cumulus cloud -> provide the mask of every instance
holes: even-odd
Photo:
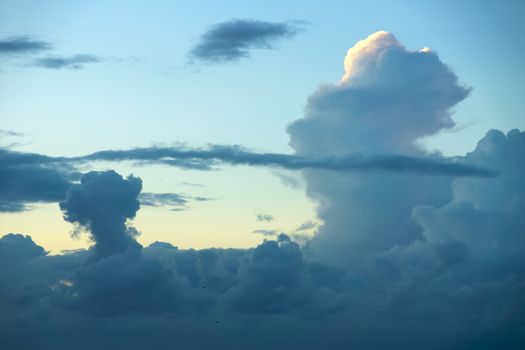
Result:
[[[253,49],[275,49],[276,42],[293,37],[302,30],[305,22],[269,22],[247,19],[236,19],[212,25],[202,36],[199,42],[190,52],[190,56],[193,60],[208,63],[219,63],[233,61],[248,57]]]
[[[64,213],[64,219],[69,222],[77,224],[86,229],[95,243],[93,250],[94,259],[98,259],[119,253],[122,253],[129,249],[136,249],[137,244],[133,238],[138,232],[126,224],[128,219],[133,219],[140,207],[138,196],[142,188],[142,183],[140,179],[132,176],[125,178],[113,171],[105,172],[88,172],[81,177],[79,184],[75,184],[68,189],[64,200],[60,202],[60,208]]]
[[[85,64],[97,63],[102,60],[98,57],[93,55],[83,54],[78,54],[71,56],[53,56],[42,58],[37,59],[33,61],[33,66],[50,69],[82,69]]]
[[[403,164],[402,159],[431,159],[439,155],[427,153],[415,143],[419,138],[434,134],[443,129],[453,127],[450,108],[468,96],[469,90],[458,83],[456,75],[440,59],[435,52],[408,51],[391,33],[377,32],[362,40],[349,50],[344,62],[345,71],[342,80],[333,85],[321,86],[309,97],[304,117],[292,123],[288,128],[290,143],[298,156],[307,157],[333,157],[356,152],[366,157],[376,154],[402,154],[401,159],[392,160],[391,165]],[[450,186],[452,178],[416,177],[408,173],[403,176],[385,176],[381,173],[367,174],[327,174],[312,170],[304,170],[309,195],[319,202],[318,215],[323,222],[313,243],[317,248],[318,253],[330,259],[345,261],[359,255],[408,243],[421,237],[420,229],[409,220],[412,209],[418,204],[443,205],[451,199]],[[381,213],[380,219],[375,213]]]
[[[53,47],[50,43],[32,38],[27,36],[22,36],[20,37],[15,37],[7,38],[0,40],[0,55],[13,55],[30,54],[37,53],[49,50]]]

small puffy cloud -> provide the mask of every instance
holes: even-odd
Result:
[[[32,38],[27,36],[22,36],[20,37],[14,37],[10,38],[0,39],[0,55],[13,55],[32,54],[37,53],[49,50],[53,47],[50,43]]]
[[[256,221],[261,222],[270,222],[274,220],[274,218],[272,215],[263,213],[255,213],[256,219]]]
[[[32,65],[36,67],[59,70],[57,69],[82,69],[85,64],[97,63],[102,61],[99,57],[93,55],[83,54],[78,54],[71,56],[52,56],[38,59],[34,60]]]
[[[219,63],[233,61],[248,57],[253,49],[274,49],[277,42],[283,39],[291,38],[301,31],[305,22],[269,22],[247,19],[236,19],[216,24],[210,27],[208,31],[202,35],[199,43],[191,50],[190,55],[193,60],[208,63]]]

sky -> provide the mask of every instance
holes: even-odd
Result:
[[[525,243],[525,124],[523,99],[525,46],[522,1],[264,1],[0,1],[0,301],[0,345],[23,349],[159,347],[177,343],[183,349],[408,348],[492,349],[503,344],[510,350],[525,347],[525,270],[521,256]]]

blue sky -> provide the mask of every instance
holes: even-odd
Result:
[[[186,142],[198,145],[209,143],[236,143],[262,150],[288,152],[286,125],[301,116],[306,98],[319,84],[337,81],[341,76],[344,53],[354,43],[379,29],[393,32],[408,48],[415,50],[427,46],[433,48],[457,73],[463,83],[474,88],[472,96],[456,108],[455,120],[469,127],[460,134],[440,137],[429,144],[449,154],[462,154],[471,149],[488,128],[508,129],[523,126],[522,102],[518,95],[524,79],[520,72],[524,46],[520,38],[520,3],[485,2],[472,7],[473,2],[438,2],[430,4],[415,2],[367,2],[335,1],[328,4],[265,2],[222,3],[174,2],[81,2],[58,1],[46,2],[2,1],[2,36],[31,35],[52,42],[59,54],[90,53],[106,58],[107,62],[89,65],[78,71],[54,71],[22,67],[24,59],[8,63],[9,68],[3,68],[2,85],[8,85],[0,100],[4,128],[29,133],[31,142],[25,149],[49,153],[74,155],[104,148],[146,146],[156,143]],[[187,67],[188,52],[209,25],[234,18],[252,18],[274,21],[300,19],[313,23],[293,39],[279,42],[279,50],[258,50],[248,59],[236,63],[209,67]],[[124,126],[127,131],[114,138],[114,133]],[[62,146],[64,142],[70,144],[66,151]]]
[[[186,349],[461,349],[525,348],[525,270],[522,262],[525,226],[525,99],[523,1],[191,1],[56,1],[0,0],[0,317],[0,345],[22,349],[165,348],[176,344]]]

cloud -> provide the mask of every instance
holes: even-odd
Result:
[[[132,176],[125,178],[113,171],[88,173],[70,187],[61,205],[66,220],[87,229],[95,242],[93,248],[60,255],[49,255],[28,236],[12,234],[0,238],[0,343],[12,348],[92,349],[98,347],[137,349],[169,347],[175,343],[183,349],[348,349],[493,349],[505,344],[505,349],[520,350],[525,347],[525,267],[523,263],[525,214],[525,132],[516,129],[505,133],[491,129],[472,151],[460,159],[462,165],[499,170],[499,177],[470,177],[416,176],[417,173],[345,172],[293,165],[305,176],[308,195],[316,201],[320,223],[317,235],[302,247],[283,233],[250,249],[180,249],[168,242],[157,242],[144,248],[137,243],[135,231],[128,225],[139,209],[141,179]],[[296,153],[292,162],[326,162],[358,151],[364,161],[389,152],[403,153],[410,159],[431,159],[435,156],[417,147],[416,140],[452,125],[449,111],[465,92],[457,83],[457,78],[432,51],[408,51],[390,34],[380,33],[359,44],[344,80],[309,99],[305,117],[288,128]],[[183,158],[210,161],[210,166],[225,163],[259,165],[289,164],[288,155],[233,154],[186,149]],[[83,161],[105,160],[167,161],[180,159],[180,149],[146,149],[105,153]],[[78,158],[57,158],[6,151],[1,159],[4,167],[44,167],[79,162]],[[430,61],[420,55],[435,55]],[[409,138],[397,138],[397,131]]]
[[[251,232],[253,233],[260,234],[264,236],[278,236],[281,232],[281,231],[273,229],[258,229]]]
[[[487,165],[482,167],[473,162],[466,162],[460,157],[449,159],[436,155],[372,155],[366,156],[358,154],[327,156],[305,156],[288,154],[262,153],[253,152],[239,146],[212,145],[207,148],[170,147],[166,148],[157,147],[101,151],[79,157],[51,157],[39,154],[16,152],[0,147],[0,169],[4,169],[0,175],[4,180],[0,187],[0,211],[21,211],[28,208],[26,204],[33,202],[51,202],[61,200],[73,181],[79,178],[79,172],[75,170],[75,166],[96,161],[133,161],[142,166],[150,164],[160,164],[188,169],[207,171],[211,170],[222,164],[267,167],[295,170],[314,169],[343,173],[370,173],[393,174],[458,177],[474,177],[491,178],[498,175],[498,170]],[[170,196],[173,203],[182,199],[175,195],[166,195],[162,201],[166,202]],[[161,196],[152,197],[146,202],[160,204]],[[194,197],[193,200],[200,201],[211,199],[204,197]]]
[[[133,219],[140,207],[138,196],[142,188],[142,183],[140,179],[132,176],[125,178],[113,171],[99,172],[92,171],[85,174],[80,178],[80,183],[72,185],[67,191],[65,199],[60,202],[60,208],[64,213],[64,219],[69,222],[77,224],[86,229],[95,243],[93,250],[93,258],[96,260],[132,249],[136,250],[138,245],[133,237],[137,234],[136,230],[126,224],[127,219]]]
[[[310,230],[317,227],[317,224],[310,220],[308,220],[304,222],[294,231],[298,232],[299,231],[303,231]]]
[[[259,213],[255,213],[256,219],[256,221],[261,222],[270,222],[274,220],[273,216],[269,214]]]
[[[220,63],[234,61],[244,58],[249,57],[251,51],[255,49],[275,49],[275,43],[283,39],[288,39],[293,37],[303,29],[304,22],[269,22],[247,19],[237,19],[212,25],[202,36],[199,43],[193,47],[189,55],[193,60],[206,63]]]
[[[239,146],[217,145],[212,145],[205,149],[181,147],[162,147],[139,148],[127,150],[113,150],[101,151],[81,157],[70,158],[70,161],[136,161],[162,164],[192,169],[208,170],[219,163],[235,165],[264,166],[282,168],[292,170],[300,170],[309,168],[342,172],[360,172],[377,171],[450,176],[471,176],[490,177],[497,176],[497,171],[493,169],[482,168],[475,165],[461,163],[461,159],[448,159],[436,155],[421,157],[406,155],[384,154],[364,156],[356,153],[322,157],[316,156],[307,157],[288,154],[264,153],[256,153]]]
[[[71,56],[52,56],[38,59],[34,60],[32,64],[37,67],[51,69],[82,69],[85,64],[96,63],[101,62],[101,59],[97,56],[85,54],[78,54]]]
[[[34,39],[25,35],[20,37],[15,37],[7,38],[0,40],[0,55],[11,55],[32,54],[50,50],[53,46],[49,43],[44,41]]]
[[[337,84],[320,86],[308,99],[304,117],[289,125],[290,144],[298,157],[319,158],[339,157],[354,153],[359,153],[366,163],[402,171],[409,168],[413,170],[400,176],[378,172],[366,174],[355,172],[343,175],[303,169],[309,196],[319,203],[318,216],[323,223],[312,243],[317,253],[332,261],[346,264],[358,256],[404,244],[421,238],[420,228],[409,220],[413,208],[420,204],[440,206],[446,204],[451,198],[451,178],[428,176],[413,176],[419,171],[429,170],[427,175],[449,172],[445,168],[456,163],[449,162],[437,172],[431,159],[442,159],[439,155],[429,153],[419,147],[417,141],[421,138],[455,126],[449,110],[469,95],[469,89],[459,84],[457,76],[440,59],[434,51],[408,51],[392,34],[382,31],[373,34],[349,49],[344,61],[345,73]],[[397,154],[401,156],[385,157],[381,154]],[[460,165],[474,164],[462,159]]]
[[[139,197],[141,205],[145,206],[160,207],[171,207],[171,211],[178,211],[187,210],[189,202],[193,200],[196,201],[207,201],[212,200],[212,198],[202,197],[201,196],[193,197],[182,194],[172,193],[150,193],[146,192],[140,194]]]
[[[492,348],[505,341],[507,349],[521,349],[525,343],[522,330],[524,313],[525,271],[521,262],[525,241],[522,234],[524,212],[522,188],[525,170],[519,161],[523,158],[525,133],[514,130],[505,135],[492,130],[467,157],[468,161],[499,165],[503,172],[495,179],[459,178],[448,184],[453,190],[449,201],[440,206],[416,205],[410,218],[421,230],[421,238],[407,243],[363,253],[350,264],[335,266],[322,260],[313,241],[303,248],[283,234],[249,249],[180,249],[166,242],[157,242],[143,249],[127,231],[126,223],[137,211],[141,181],[133,177],[125,178],[111,171],[87,173],[68,193],[65,219],[84,225],[87,230],[98,230],[91,221],[115,222],[108,230],[92,232],[96,247],[63,255],[48,255],[26,235],[7,235],[0,239],[0,301],[4,308],[0,316],[0,342],[26,349],[36,347],[64,349],[75,343],[79,349],[89,349],[99,344],[124,344],[131,349],[172,344],[174,337],[183,348],[208,349],[216,348],[255,349],[300,347],[306,349],[353,347],[372,350],[390,347],[441,349],[446,348],[469,349]],[[94,250],[108,239],[123,236],[130,241],[93,260]],[[487,207],[483,197],[501,198]],[[384,212],[369,213],[377,220],[385,219]],[[60,341],[48,334],[64,334]]]
[[[70,167],[60,162],[56,159],[36,154],[16,152],[0,149],[0,212],[17,212],[26,210],[29,203],[40,202],[58,202],[64,198],[67,190],[79,175]]]

